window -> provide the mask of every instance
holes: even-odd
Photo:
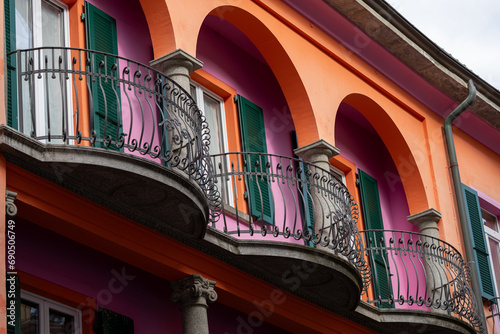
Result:
[[[345,178],[345,174],[339,169],[331,165],[330,166],[330,171],[334,178],[341,183],[345,185],[346,183]]]
[[[69,91],[69,82],[64,83],[60,75],[55,76],[49,75],[31,76],[32,80],[24,80],[20,83],[16,83],[15,72],[17,64],[14,54],[8,58],[9,77],[8,84],[9,124],[27,134],[34,130],[38,137],[46,136],[50,133],[62,134],[62,127],[68,128],[73,125],[63,113],[69,113],[71,103],[70,96],[66,96],[65,91]],[[68,18],[67,6],[57,1],[39,0],[7,0],[6,5],[6,32],[9,36],[7,44],[7,52],[44,46],[51,47],[63,47],[69,45]],[[52,61],[63,55],[59,48],[53,50],[33,51],[29,54],[33,59],[33,65],[34,69],[47,67],[52,68]],[[16,89],[18,84],[22,85],[23,96],[18,100]],[[24,70],[26,65],[21,62],[19,70]],[[18,115],[18,106],[22,113]],[[64,84],[68,87],[61,89]],[[46,58],[48,63],[44,64]],[[34,108],[37,112],[30,110]]]
[[[499,291],[500,285],[500,230],[498,222],[498,217],[483,209],[481,209],[481,213],[487,240],[487,244],[490,256],[490,264],[493,270],[493,277],[494,283],[496,290],[494,291]]]
[[[78,310],[56,302],[25,291],[21,291],[21,305],[20,309],[21,325],[21,333],[26,334],[81,334],[81,314]]]
[[[205,117],[210,130],[210,155],[220,154],[228,151],[226,136],[224,107],[223,100],[216,95],[197,84],[193,83],[191,85],[191,95],[197,104],[199,108]]]

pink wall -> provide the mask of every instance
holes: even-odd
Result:
[[[218,18],[208,16],[200,31],[198,39],[197,53],[196,57],[204,62],[203,69],[236,90],[236,92],[261,107],[264,111],[265,127],[268,153],[292,156],[292,146],[289,132],[295,128],[285,98],[277,81],[268,65],[264,63],[255,47],[244,34],[232,25]],[[224,29],[223,35],[217,30]]]
[[[346,158],[352,162],[360,169],[376,179],[378,183],[384,226],[385,229],[398,229],[418,232],[417,228],[406,220],[406,216],[410,215],[405,193],[396,168],[390,155],[382,141],[375,130],[357,110],[346,104],[341,104],[337,116],[335,128],[336,138],[336,147],[340,149],[340,155]]]
[[[17,257],[16,266],[19,270],[87,296],[96,300],[98,305],[127,316],[134,319],[135,334],[168,333],[182,333],[182,319],[179,304],[173,304],[170,300],[171,291],[169,282],[121,261],[72,241],[36,225],[18,218],[16,222]],[[249,323],[248,315],[216,302],[209,306],[208,313],[210,333],[239,333],[238,329],[243,322]],[[114,271],[130,276],[122,291],[109,294],[109,283],[114,277]],[[280,334],[286,332],[264,322],[259,326],[251,328],[255,334],[274,333]],[[86,314],[82,314],[82,321],[88,321]],[[113,288],[119,288],[115,280]]]
[[[153,57],[153,50],[148,26],[140,4],[138,0],[127,1],[127,6],[123,6],[122,0],[92,0],[89,2],[116,20],[117,32],[118,56],[126,58],[148,66]],[[123,125],[123,132],[127,134],[126,141],[128,138],[140,140],[141,134],[141,129],[144,128],[142,140],[138,145],[144,149],[144,144],[153,142],[153,146],[160,143],[157,126],[152,126],[160,122],[157,114],[158,110],[154,100],[143,90],[134,87],[121,84],[121,94]],[[131,67],[130,80],[134,82],[133,76],[138,68],[122,59],[119,64],[121,73],[126,66]],[[144,68],[141,69],[142,77],[134,81],[140,82],[142,86],[148,86],[143,80],[148,73]],[[130,127],[131,121],[133,121],[132,131],[130,131]],[[141,155],[137,152],[131,152],[135,155]],[[154,90],[152,83],[150,88]],[[127,149],[123,150],[128,153]]]

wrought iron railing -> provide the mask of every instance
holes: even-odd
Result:
[[[492,330],[488,333],[496,334],[494,333],[499,333],[500,323],[500,297],[496,297],[489,300],[488,299],[489,306],[488,308],[490,312],[491,313],[486,315],[486,320],[488,328]]]
[[[467,321],[480,333],[484,332],[483,324],[479,316],[476,301],[469,282],[468,267],[461,255],[453,246],[439,239],[422,234],[411,232],[391,230],[365,230],[360,232],[363,238],[363,254],[369,261],[372,271],[372,278],[368,292],[363,297],[365,301],[383,308],[390,308],[406,304],[408,308],[422,308],[455,315]]]
[[[270,154],[254,153],[228,153],[211,156],[211,165],[214,169],[215,182],[223,198],[221,216],[211,222],[213,227],[229,235],[244,238],[262,238],[271,236],[279,240],[295,242],[330,250],[345,257],[356,266],[363,278],[364,286],[368,283],[370,273],[367,263],[361,254],[362,242],[357,228],[358,208],[353,198],[347,189],[331,172],[299,159]]]
[[[14,51],[7,55],[8,69],[8,93],[9,117],[11,125],[35,139],[50,144],[87,145],[127,152],[133,152],[157,161],[165,166],[183,171],[198,183],[212,200],[211,206],[217,210],[218,192],[211,182],[208,154],[210,135],[207,123],[194,101],[186,91],[166,76],[146,65],[114,55],[83,49],[55,47],[45,47]]]

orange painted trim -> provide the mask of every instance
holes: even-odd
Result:
[[[79,310],[81,313],[82,334],[94,334],[93,328],[97,306],[96,300],[87,296],[40,278],[18,270],[18,274],[20,278],[21,289]]]
[[[426,118],[416,111],[407,104],[386,89],[356,67],[352,65],[322,44],[293,23],[266,4],[261,0],[251,0],[255,3],[268,12],[281,22],[317,48],[337,62],[352,73],[364,81],[369,85],[375,88],[385,96],[418,120],[421,121]],[[358,57],[353,54],[358,60]]]
[[[18,216],[91,248],[97,250],[169,281],[175,281],[192,274],[199,274],[217,282],[216,289],[220,297],[219,302],[237,310],[248,314],[259,310],[254,303],[266,308],[266,301],[277,291],[281,290],[228,264],[123,217],[19,167],[8,163],[8,188],[18,192]],[[313,333],[374,333],[362,326],[313,304],[305,301],[289,293],[283,292],[285,302],[273,305],[273,312],[265,320],[293,333],[299,328],[302,332]]]

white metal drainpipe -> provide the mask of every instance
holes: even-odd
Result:
[[[464,244],[467,259],[470,264],[470,268],[472,288],[476,298],[479,315],[485,331],[487,334],[481,291],[477,269],[474,259],[474,255],[470,229],[468,223],[462,187],[455,148],[452,130],[452,122],[473,103],[476,97],[476,88],[471,80],[468,81],[469,94],[466,99],[453,111],[449,114],[445,120],[444,126],[447,150],[449,158],[458,210]]]

